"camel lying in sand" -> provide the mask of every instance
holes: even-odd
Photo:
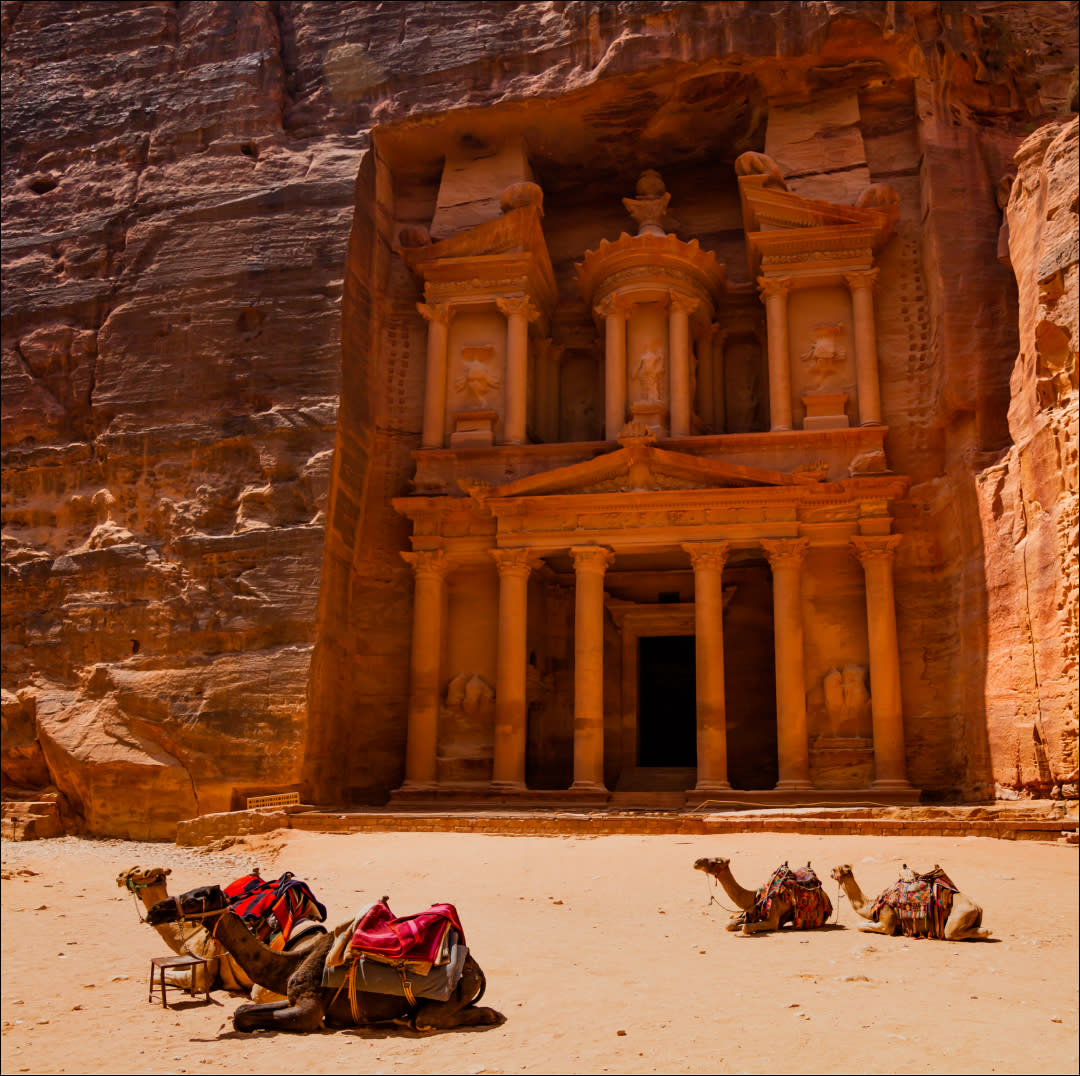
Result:
[[[253,1001],[264,1003],[283,999],[282,995],[254,982],[221,944],[212,939],[205,928],[199,924],[162,922],[154,927],[172,951],[177,954],[198,956],[207,961],[207,965],[190,970],[170,970],[165,973],[168,985],[200,992],[220,987],[231,992],[249,995]],[[118,874],[117,885],[128,890],[141,901],[147,912],[160,902],[170,899],[165,881],[172,869],[162,867],[146,868],[136,866]],[[314,940],[314,935],[297,939],[295,949],[308,948]]]
[[[504,1017],[493,1009],[477,1006],[487,984],[483,972],[470,953],[465,959],[461,977],[447,1002],[421,998],[413,1004],[396,995],[362,992],[351,997],[349,991],[322,986],[323,972],[335,936],[322,934],[309,949],[279,953],[262,944],[228,906],[228,900],[218,886],[195,889],[174,899],[161,902],[149,911],[146,921],[154,926],[195,920],[205,925],[251,978],[286,996],[286,1000],[265,1004],[242,1005],[234,1012],[233,1025],[238,1031],[275,1030],[310,1032],[319,1030],[325,1023],[339,1027],[356,1027],[392,1021],[427,1030],[490,1026],[501,1023]]]
[[[745,889],[736,882],[731,872],[728,858],[699,858],[693,867],[717,879],[729,897],[740,911],[726,926],[726,930],[752,934],[778,930],[787,923],[796,929],[812,929],[824,926],[832,912],[832,904],[810,867],[790,869],[786,863],[776,870],[763,887],[755,891]]]
[[[877,924],[858,928],[863,932],[914,937],[930,937],[956,941],[982,939],[990,936],[990,930],[981,930],[982,908],[954,887],[938,864],[926,875],[909,872],[912,876],[902,878],[880,894],[876,900],[867,899],[855,881],[851,864],[843,864],[834,868],[831,875],[843,888],[852,907],[858,915]]]

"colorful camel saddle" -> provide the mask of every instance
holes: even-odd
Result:
[[[952,908],[953,896],[958,890],[940,867],[936,867],[926,875],[914,872],[911,879],[901,878],[877,898],[871,910],[873,920],[878,921],[882,909],[888,905],[898,915],[903,935],[909,937],[943,939],[946,925]]]
[[[760,922],[768,919],[774,902],[781,898],[790,905],[790,910],[781,917],[780,927],[790,922],[795,929],[814,929],[824,925],[832,913],[832,904],[819,879],[809,865],[792,869],[786,863],[776,869],[766,885],[756,891],[754,908],[745,914],[747,922]]]
[[[394,916],[384,899],[361,912],[346,929],[341,929],[324,965],[323,986],[348,989],[351,998],[357,991],[389,994],[405,997],[413,1006],[421,997],[446,1002],[460,981],[468,951],[462,926],[455,907],[450,904],[436,904],[423,912],[400,918]]]
[[[231,910],[241,918],[256,937],[272,948],[280,950],[313,933],[326,933],[325,928],[320,925],[326,919],[326,907],[316,899],[307,882],[296,879],[290,871],[273,880],[264,880],[257,873],[241,877],[225,887],[223,891],[230,903]]]

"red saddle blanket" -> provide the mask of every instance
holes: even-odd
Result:
[[[283,944],[288,942],[294,925],[302,919],[324,922],[327,910],[315,897],[307,883],[294,878],[292,872],[287,872],[278,879],[264,880],[256,874],[240,877],[222,890],[230,902],[231,910],[241,917],[252,932],[263,941],[269,943],[271,938],[280,933]]]
[[[425,911],[405,917],[395,917],[386,902],[381,901],[374,904],[358,922],[349,945],[349,956],[354,959],[362,955],[388,963],[432,966],[438,962],[448,930],[453,929],[458,933],[461,945],[465,945],[465,935],[455,907],[450,904],[435,904]]]

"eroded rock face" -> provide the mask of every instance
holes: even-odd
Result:
[[[977,475],[981,519],[986,540],[988,678],[987,683],[987,724],[991,737],[995,780],[1000,790],[1041,794],[1077,793],[1077,666],[1080,649],[1077,602],[1078,470],[1077,347],[1079,331],[1077,270],[1078,130],[1076,118],[1043,127],[1023,143],[1016,154],[1017,173],[1007,204],[1009,255],[1019,289],[1020,351],[1012,372],[1009,423],[1014,444],[1001,462]]]
[[[408,283],[377,218],[428,226],[436,208],[404,191],[396,207],[380,202],[368,131],[463,110],[569,102],[560,137],[577,147],[561,182],[586,182],[594,164],[633,176],[700,132],[700,102],[708,103],[715,158],[770,147],[794,191],[842,201],[873,180],[900,192],[901,217],[878,299],[890,465],[916,480],[897,520],[907,537],[898,577],[911,780],[939,796],[985,795],[993,784],[1043,791],[1041,742],[1053,784],[1075,780],[1075,714],[1065,702],[1076,681],[1075,565],[1062,564],[1075,524],[1076,261],[1062,255],[1066,131],[1035,135],[1025,146],[1009,212],[1012,262],[1020,282],[1020,362],[1011,276],[997,261],[996,185],[1028,128],[1073,108],[1074,4],[871,4],[420,4],[230,3],[194,4],[3,3],[3,655],[5,784],[55,783],[91,832],[172,837],[176,819],[235,806],[244,794],[293,787],[305,776],[322,800],[378,801],[401,781],[412,581],[397,555],[408,533],[384,499],[405,489],[420,428],[420,370]],[[732,264],[728,223],[686,221]],[[1043,167],[1048,178],[1023,208],[1018,190]],[[376,354],[370,332],[397,334]],[[402,309],[372,311],[389,295]]]

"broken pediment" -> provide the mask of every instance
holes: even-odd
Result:
[[[484,488],[481,499],[511,497],[672,490],[811,485],[823,481],[824,473],[816,468],[788,473],[730,463],[658,447],[654,438],[646,436],[628,436],[620,439],[620,449],[582,462],[527,476],[499,486]],[[465,491],[475,496],[475,489]]]

